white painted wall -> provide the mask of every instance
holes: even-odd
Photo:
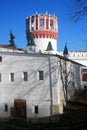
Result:
[[[68,58],[76,62],[84,65],[85,66],[87,66],[87,51],[73,51],[69,52]],[[56,52],[60,55],[63,56],[63,52]]]
[[[83,66],[87,66],[87,56],[84,57],[84,56],[80,57],[70,57],[70,59],[75,61],[79,63],[85,65]]]
[[[52,105],[56,105],[60,106],[61,110],[59,111],[62,112],[62,107],[64,102],[65,76],[65,60],[61,57],[57,56],[46,55],[32,54],[9,52],[0,52],[0,56],[2,56],[2,60],[0,63],[1,82],[0,83],[0,117],[9,117],[10,115],[11,106],[12,107],[14,107],[14,99],[24,99],[26,100],[27,110],[27,118],[34,117],[38,116],[36,117],[49,116],[50,114],[50,109],[51,101],[50,99],[52,98]],[[70,99],[76,89],[71,89],[76,87],[77,90],[81,87],[79,86],[80,82],[80,65],[69,60],[66,60],[66,65],[67,63],[66,69],[67,67],[67,72],[68,76],[67,81],[69,87],[67,88],[70,90],[72,90],[72,94],[68,94],[68,96]],[[39,70],[43,70],[44,74],[44,80],[38,80],[38,78],[37,74]],[[34,105],[38,105],[39,107],[39,113],[40,114],[36,115],[33,113]],[[28,72],[28,81],[24,81],[23,78],[23,72]],[[14,82],[11,82],[9,79],[9,75],[10,73],[14,73]],[[8,104],[8,112],[5,112],[4,107],[5,103]],[[51,66],[49,68],[49,57],[50,59]],[[51,82],[50,79],[50,71],[51,73]],[[52,93],[52,97],[50,95],[51,91]],[[52,87],[52,89],[49,88]],[[73,77],[71,76],[74,75]],[[50,85],[51,83],[51,87]]]

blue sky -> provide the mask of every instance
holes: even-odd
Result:
[[[71,51],[84,50],[82,51],[87,50],[87,44],[86,40],[87,36],[87,22],[86,24],[87,19],[85,18],[80,21],[76,23],[72,22],[71,18],[70,20],[71,7],[72,3],[74,0],[1,0],[0,3],[0,44],[9,44],[9,32],[11,28],[12,30],[12,31],[16,38],[15,39],[16,46],[19,48],[23,48],[26,49],[27,47],[26,33],[26,25],[25,21],[27,16],[32,15],[34,15],[37,11],[40,15],[40,13],[44,13],[48,12],[50,14],[55,14],[58,18],[58,29],[59,27],[58,34],[58,40],[57,44],[58,48],[58,51],[63,51],[65,44],[67,41],[68,50]]]

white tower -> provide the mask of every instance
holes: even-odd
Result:
[[[26,35],[28,44],[26,45],[28,45],[28,49],[33,51],[36,52],[34,51],[39,52],[43,52],[47,50],[48,52],[47,48],[48,50],[48,48],[53,50],[52,51],[56,52],[57,50],[57,38],[58,28],[57,17],[53,15],[50,15],[46,13],[47,14],[37,14],[33,16],[30,16],[26,18]],[[50,42],[50,46],[51,48],[49,48],[49,44]]]

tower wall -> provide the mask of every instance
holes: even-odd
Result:
[[[55,52],[57,49],[57,36],[58,30],[57,17],[52,15],[44,14],[35,14],[37,15],[27,17],[26,22],[26,33],[27,41],[29,41],[29,34],[32,33],[35,43],[36,47],[36,52],[42,51],[42,52],[46,50],[47,48],[48,42],[51,42],[53,49]]]

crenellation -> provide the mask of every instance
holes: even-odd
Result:
[[[72,57],[83,57],[87,56],[87,52],[85,51],[76,51],[78,52],[73,51],[71,52],[69,52],[69,56]]]

